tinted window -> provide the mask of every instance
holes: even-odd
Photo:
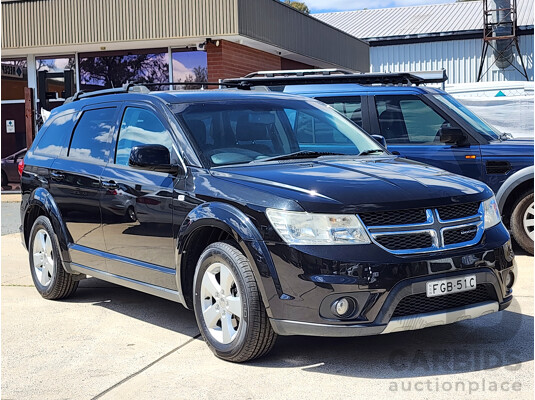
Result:
[[[362,119],[361,96],[352,96],[350,97],[338,97],[318,98],[318,100],[330,105],[345,116],[361,127],[362,127]]]
[[[34,151],[38,154],[43,154],[55,157],[59,156],[61,150],[64,143],[65,135],[71,133],[74,125],[74,113],[66,115],[61,115],[54,118],[43,133]]]
[[[429,106],[416,96],[376,96],[376,105],[381,133],[385,138],[387,143],[408,144],[435,144],[440,145],[440,130],[443,125],[448,122]]]
[[[72,137],[68,155],[71,158],[92,162],[107,162],[109,158],[111,138],[111,128],[115,121],[114,117],[116,108],[103,108],[99,109],[85,111],[81,117],[76,127]]]
[[[171,136],[162,123],[154,113],[144,109],[131,107],[126,109],[122,121],[120,129],[115,160],[116,164],[127,165],[132,147],[147,144],[160,144],[165,146],[169,149],[171,156],[171,163],[177,163],[177,159],[173,155],[172,145],[173,143]]]

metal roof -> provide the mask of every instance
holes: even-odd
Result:
[[[482,1],[467,1],[444,4],[404,7],[312,14],[317,18],[356,37],[367,40],[376,40],[395,37],[420,37],[442,35],[448,33],[479,30],[483,30],[483,10]],[[517,0],[518,27],[534,26],[534,0]]]

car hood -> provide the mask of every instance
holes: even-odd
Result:
[[[529,138],[523,139],[508,139],[504,141],[496,141],[490,142],[488,146],[481,146],[481,151],[483,156],[497,156],[504,157],[533,156],[534,152],[534,140]]]
[[[376,210],[385,210],[440,206],[450,204],[483,200],[492,196],[492,191],[483,183],[416,162],[396,157],[343,157],[339,158],[323,157],[313,161],[287,161],[224,167],[211,171],[214,176],[237,183],[281,197],[297,201],[304,210],[312,212],[358,212]]]

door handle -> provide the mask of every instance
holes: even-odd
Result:
[[[66,176],[58,171],[52,171],[50,175],[51,175],[52,180],[56,181],[60,181],[64,180],[65,177]]]
[[[118,187],[117,183],[115,181],[111,180],[106,182],[102,181],[101,184],[102,187],[108,190],[117,189]]]

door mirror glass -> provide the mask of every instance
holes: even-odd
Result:
[[[159,144],[149,144],[147,145],[141,145],[133,147],[130,153],[128,165],[134,168],[159,172],[166,172],[177,176],[181,170],[178,164],[170,164],[170,153],[167,147]]]
[[[440,132],[440,141],[445,144],[463,145],[467,144],[467,139],[462,130],[457,127],[453,127],[448,124],[446,124],[441,127]]]

